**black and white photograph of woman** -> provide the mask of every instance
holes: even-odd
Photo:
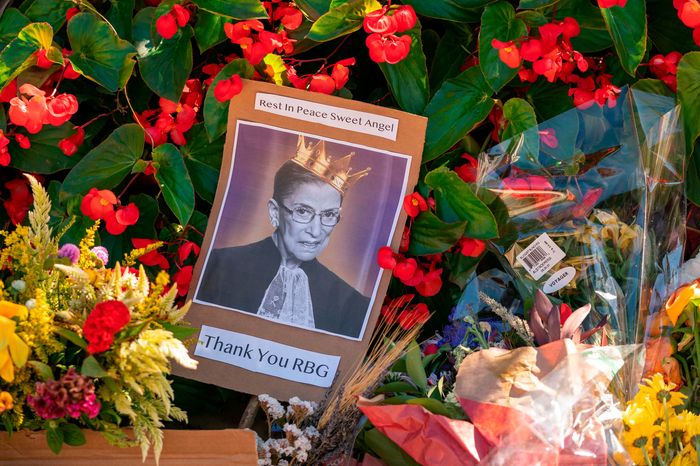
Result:
[[[401,199],[407,161],[403,158],[275,129],[266,126],[239,123],[231,178],[211,249],[195,294],[195,301],[252,314],[277,322],[357,339],[361,338],[379,272],[372,249],[387,243],[393,232],[390,227]],[[365,241],[357,247],[347,239],[359,235]],[[257,153],[246,148],[252,145],[262,149]],[[395,179],[386,179],[387,169]],[[378,233],[386,238],[370,238]]]

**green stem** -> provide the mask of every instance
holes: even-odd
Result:
[[[643,447],[642,445],[642,450],[647,466],[653,466],[652,462],[649,457],[646,448],[646,443]]]
[[[664,396],[663,402],[665,418],[665,445],[666,445],[664,453],[664,465],[668,464],[671,444],[670,434],[669,419],[669,412],[667,402],[667,400]]]

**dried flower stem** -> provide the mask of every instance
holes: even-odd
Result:
[[[533,346],[534,344],[534,338],[526,322],[522,319],[515,315],[495,300],[484,293],[480,291],[479,294],[480,299],[490,307],[492,311],[500,317],[504,322],[508,323],[527,344]]]

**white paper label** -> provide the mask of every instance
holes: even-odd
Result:
[[[195,355],[214,360],[252,371],[297,382],[304,383],[326,388],[331,386],[340,360],[339,356],[318,353],[239,333],[203,325],[195,351]]]
[[[256,93],[255,109],[269,113],[321,124],[326,126],[348,130],[396,141],[399,119],[343,108],[267,93]]]
[[[542,288],[543,292],[547,294],[552,293],[559,290],[564,287],[573,280],[576,275],[576,269],[573,267],[564,267],[551,275],[543,286]]]
[[[543,233],[518,255],[516,257],[517,262],[522,265],[535,280],[539,280],[543,275],[559,262],[567,256],[551,239],[546,233]]]

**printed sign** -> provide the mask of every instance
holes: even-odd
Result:
[[[355,101],[260,82],[244,81],[243,91],[231,100],[226,140],[218,186],[203,245],[192,277],[190,322],[201,327],[194,353],[200,364],[196,371],[181,370],[177,374],[244,392],[267,393],[281,399],[297,396],[319,401],[333,383],[341,383],[364,356],[391,276],[377,265],[376,253],[385,244],[397,248],[405,219],[402,200],[417,180],[426,124],[425,118]]]

